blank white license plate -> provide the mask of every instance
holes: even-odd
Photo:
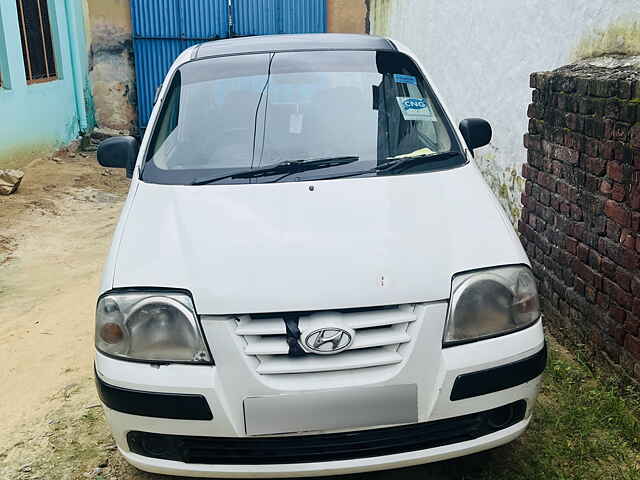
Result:
[[[245,426],[247,435],[263,435],[325,430],[332,430],[414,423],[418,421],[417,388],[415,384],[375,387],[364,387],[308,392],[294,394],[254,397],[249,397],[244,400]]]

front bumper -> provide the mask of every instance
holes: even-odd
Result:
[[[127,442],[132,452],[143,456],[194,464],[231,465],[257,465],[313,463],[387,456],[410,451],[425,450],[476,439],[509,427],[523,420],[527,409],[526,400],[519,401],[487,411],[432,422],[412,423],[393,427],[373,428],[332,433],[305,435],[261,436],[242,438],[169,435],[132,431],[127,434]]]
[[[160,418],[118,411],[105,405],[105,411],[120,452],[133,465],[143,470],[157,473],[192,476],[243,477],[283,477],[324,475],[396,468],[436,461],[481,451],[510,442],[526,429],[539,387],[541,370],[544,366],[544,340],[541,322],[529,328],[506,336],[441,350],[431,385],[423,383],[424,367],[411,363],[421,356],[418,349],[399,370],[375,385],[389,385],[415,383],[418,389],[418,423],[412,426],[419,426],[446,419],[454,420],[521,401],[525,402],[524,412],[514,423],[494,431],[483,431],[481,435],[455,438],[439,445],[415,443],[407,446],[407,451],[372,451],[371,456],[343,459],[326,457],[326,461],[315,461],[310,457],[299,463],[288,460],[282,463],[188,463],[183,461],[139,455],[140,449],[132,448],[129,442],[131,432],[141,432],[168,436],[212,438],[226,437],[233,441],[267,440],[271,437],[249,436],[245,430],[244,417],[235,415],[228,387],[221,381],[215,366],[168,365],[161,367],[118,361],[98,354],[96,361],[97,382],[127,391],[178,394],[188,398],[202,396],[210,408],[213,418],[209,420],[185,420],[184,409],[178,404],[173,410],[181,414]],[[465,394],[458,399],[454,393],[464,378],[471,379],[470,388],[462,389]],[[493,380],[503,384],[495,391],[487,391],[485,386]],[[314,432],[306,437],[332,436],[335,432]],[[255,376],[239,382],[235,383],[246,385],[256,381]],[[295,438],[295,435],[275,435],[272,439]],[[518,367],[508,375],[503,374],[512,364]],[[290,393],[266,390],[257,394]]]
[[[163,460],[142,456],[120,448],[120,452],[129,463],[142,470],[155,473],[180,476],[230,478],[278,478],[322,476],[365,472],[401,468],[439,461],[471,454],[500,446],[513,441],[525,431],[530,421],[529,417],[512,426],[480,438],[439,447],[383,456],[362,458],[351,460],[302,463],[250,465],[233,465],[187,464],[177,461]]]

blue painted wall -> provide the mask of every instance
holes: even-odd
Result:
[[[68,143],[77,137],[81,131],[92,127],[93,119],[88,83],[83,2],[79,0],[48,0],[58,77],[55,81],[27,85],[24,68],[19,26],[15,0],[0,0],[0,67],[4,84],[0,88],[0,167],[21,165],[35,156],[48,153]]]

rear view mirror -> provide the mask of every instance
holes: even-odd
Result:
[[[109,168],[125,168],[127,177],[132,178],[139,147],[138,142],[134,137],[128,136],[119,136],[106,139],[99,144],[97,152],[97,158],[100,165]]]
[[[376,85],[372,85],[372,98],[373,102],[372,106],[373,110],[378,110],[379,108],[380,87]]]
[[[469,149],[473,151],[475,149],[486,145],[491,141],[492,135],[492,130],[490,124],[485,120],[477,118],[469,118],[461,121],[459,127],[460,130],[466,142]]]

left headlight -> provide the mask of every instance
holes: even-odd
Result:
[[[453,279],[451,300],[443,342],[445,346],[506,334],[530,326],[540,318],[539,300],[534,276],[529,268],[525,266],[504,267],[457,275]]]
[[[203,337],[191,298],[183,293],[149,292],[114,292],[101,297],[97,304],[96,317],[95,344],[97,351],[127,360],[157,362],[182,362],[204,364],[211,364],[211,358]]]

